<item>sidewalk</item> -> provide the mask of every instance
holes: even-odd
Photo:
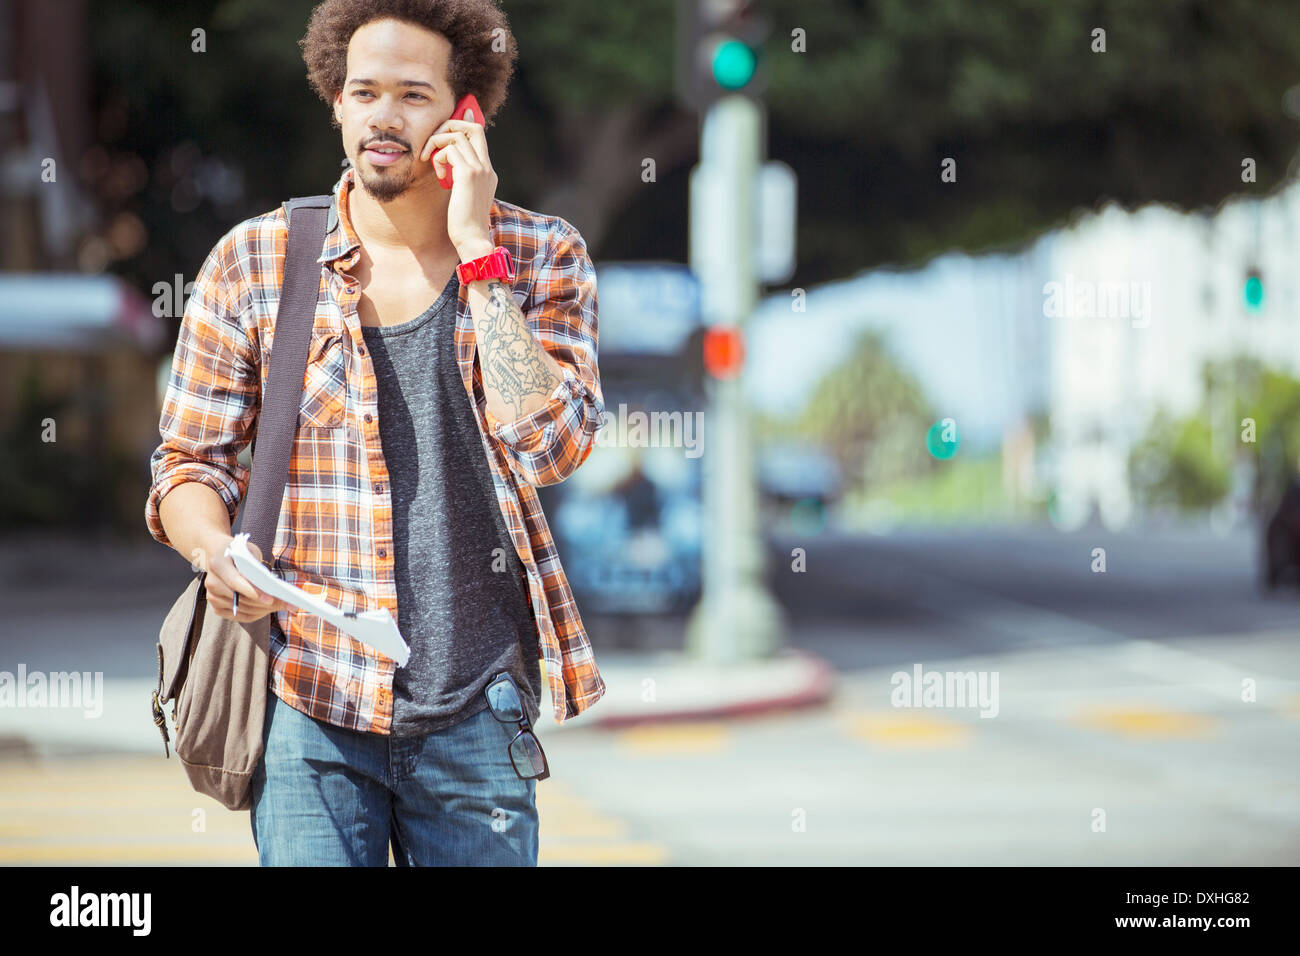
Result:
[[[641,724],[699,719],[736,717],[820,705],[829,700],[834,689],[834,673],[825,661],[804,651],[790,650],[770,659],[729,666],[709,666],[690,661],[679,651],[597,653],[597,664],[607,687],[606,694],[585,713],[558,725],[551,719],[549,696],[544,697],[537,732],[542,736],[585,728],[609,729]],[[149,704],[156,682],[154,678],[106,678],[96,714],[79,708],[55,707],[0,707],[0,756],[67,757],[106,753],[163,753],[162,737],[151,721]]]
[[[47,756],[104,753],[162,753],[162,738],[151,720],[149,703],[156,681],[153,644],[165,610],[192,576],[188,566],[174,553],[152,542],[129,548],[106,541],[77,542],[40,537],[0,541],[0,607],[12,628],[0,641],[0,670],[16,676],[20,663],[28,672],[70,670],[103,673],[102,696],[93,715],[74,708],[0,707],[0,753]],[[835,678],[829,663],[804,651],[786,650],[770,658],[730,666],[708,665],[687,659],[683,652],[685,617],[606,617],[594,614],[584,618],[607,693],[586,712],[557,726],[551,717],[545,681],[539,733],[586,728],[607,729],[645,723],[731,717],[819,705],[830,698]]]

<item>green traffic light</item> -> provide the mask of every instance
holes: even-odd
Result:
[[[1252,273],[1247,277],[1244,288],[1244,302],[1251,311],[1259,311],[1262,307],[1264,296],[1264,288],[1262,279],[1258,274]]]
[[[728,39],[717,46],[714,53],[712,65],[713,76],[718,84],[724,88],[734,90],[742,88],[753,78],[756,67],[756,58],[753,50],[738,39]]]
[[[954,429],[950,440],[945,436],[949,428],[948,420],[941,420],[934,423],[926,433],[926,445],[929,452],[934,458],[942,460],[951,459],[955,454],[960,444]]]

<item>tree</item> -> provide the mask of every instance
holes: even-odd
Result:
[[[791,433],[819,442],[834,455],[845,478],[846,490],[861,490],[871,483],[879,483],[924,472],[934,464],[926,450],[925,435],[933,419],[919,383],[889,355],[881,335],[873,331],[862,334],[844,361],[822,378],[804,409],[789,428]]]
[[[1130,455],[1130,467],[1137,496],[1145,505],[1189,511],[1205,510],[1220,502],[1229,489],[1233,460],[1250,461],[1256,475],[1251,501],[1258,514],[1273,508],[1300,465],[1300,380],[1284,370],[1269,367],[1256,358],[1240,356],[1206,363],[1202,372],[1204,400],[1192,415],[1176,419],[1166,409],[1157,410],[1145,435]],[[1217,395],[1231,395],[1226,414],[1218,410]],[[1217,442],[1210,424],[1221,431]]]
[[[953,247],[971,251],[1021,244],[1107,197],[1129,206],[1159,201],[1188,209],[1213,207],[1233,192],[1267,193],[1284,179],[1300,133],[1279,107],[1283,93],[1300,73],[1300,18],[1285,0],[1052,0],[1000,0],[996,4],[940,0],[767,0],[772,31],[767,44],[770,155],[790,163],[800,175],[799,268],[792,284],[805,285],[887,262],[912,265]],[[323,106],[308,89],[296,46],[314,0],[120,0],[91,6],[97,93],[109,152],[136,154],[151,172],[147,186],[124,196],[106,189],[105,202],[137,206],[154,242],[124,269],[152,281],[189,269],[236,216],[260,213],[309,184],[334,182],[343,152]],[[674,1],[504,0],[521,48],[517,78],[492,140],[503,196],[529,207],[565,216],[581,228],[595,257],[683,260],[686,256],[686,175],[696,159],[697,117],[676,107],[673,90]],[[170,200],[199,156],[218,159],[244,176],[243,198],[178,215]],[[190,53],[191,30],[207,29],[207,54]],[[1243,157],[1257,161],[1258,184],[1241,183]],[[940,182],[940,162],[955,159],[957,182]],[[641,179],[645,159],[655,160],[656,182]],[[1105,52],[1094,52],[1097,29],[1105,30]],[[176,153],[186,139],[197,149]]]
[[[1214,456],[1211,446],[1211,433],[1207,420],[1199,416],[1175,419],[1163,409],[1155,413],[1147,435],[1130,454],[1130,466],[1137,498],[1148,508],[1188,511],[1198,511],[1210,508],[1221,500],[1230,486],[1227,464]]]

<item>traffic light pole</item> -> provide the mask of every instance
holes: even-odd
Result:
[[[687,623],[686,648],[689,656],[711,663],[726,663],[769,656],[783,643],[785,628],[784,612],[763,584],[764,546],[758,531],[758,501],[747,410],[739,374],[726,378],[707,377],[703,464],[702,596]],[[691,190],[692,265],[702,285],[705,324],[744,327],[757,304],[756,246],[757,214],[757,178],[763,150],[763,120],[759,105],[743,95],[728,95],[711,104],[703,119],[699,173],[703,187]]]

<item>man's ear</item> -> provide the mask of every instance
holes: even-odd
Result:
[[[336,123],[341,127],[342,97],[341,91],[336,93],[333,104],[333,115]]]

